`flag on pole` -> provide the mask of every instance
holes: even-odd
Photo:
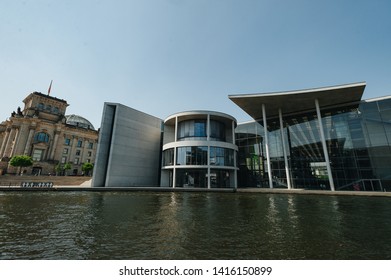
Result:
[[[52,85],[52,81],[53,81],[52,79],[49,87],[48,90],[48,95],[50,95]]]

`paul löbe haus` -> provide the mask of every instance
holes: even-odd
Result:
[[[133,187],[212,188],[243,188],[247,187],[268,188],[341,190],[364,191],[391,191],[391,96],[362,100],[366,82],[351,84],[303,90],[269,93],[229,95],[230,99],[252,117],[252,121],[238,124],[235,118],[222,112],[208,111],[190,111],[174,114],[163,120],[117,103],[105,103],[103,112],[92,187]]]

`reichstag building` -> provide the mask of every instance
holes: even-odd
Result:
[[[82,175],[82,164],[86,162],[95,163],[95,158],[98,139],[98,132],[88,120],[78,115],[66,115],[66,109],[69,104],[64,100],[37,92],[33,92],[24,99],[24,109],[18,108],[16,111],[12,112],[9,118],[0,124],[0,175],[5,174],[16,174],[20,170],[10,165],[9,160],[16,155],[30,155],[34,161],[31,167],[23,168],[21,172],[27,175],[47,175],[56,173],[56,167],[58,164],[62,165],[69,163],[71,167],[69,171],[71,175]]]

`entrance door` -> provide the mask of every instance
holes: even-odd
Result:
[[[42,167],[33,167],[32,170],[32,175],[38,176],[41,175],[42,171]]]

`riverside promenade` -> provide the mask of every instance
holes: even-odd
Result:
[[[178,188],[156,187],[91,187],[91,177],[77,176],[0,176],[0,191],[80,191],[105,192],[120,191],[133,192],[137,191],[152,192],[203,192],[226,193],[252,193],[267,194],[296,195],[316,195],[339,196],[360,196],[383,197],[391,197],[391,192],[349,191],[336,191],[332,192],[327,190],[315,190],[295,189],[289,190],[276,188],[272,189],[266,188],[241,188],[237,189],[223,188],[215,188],[211,189],[199,188]],[[36,186],[32,187],[22,187],[22,182],[52,182],[52,187],[40,187]]]

